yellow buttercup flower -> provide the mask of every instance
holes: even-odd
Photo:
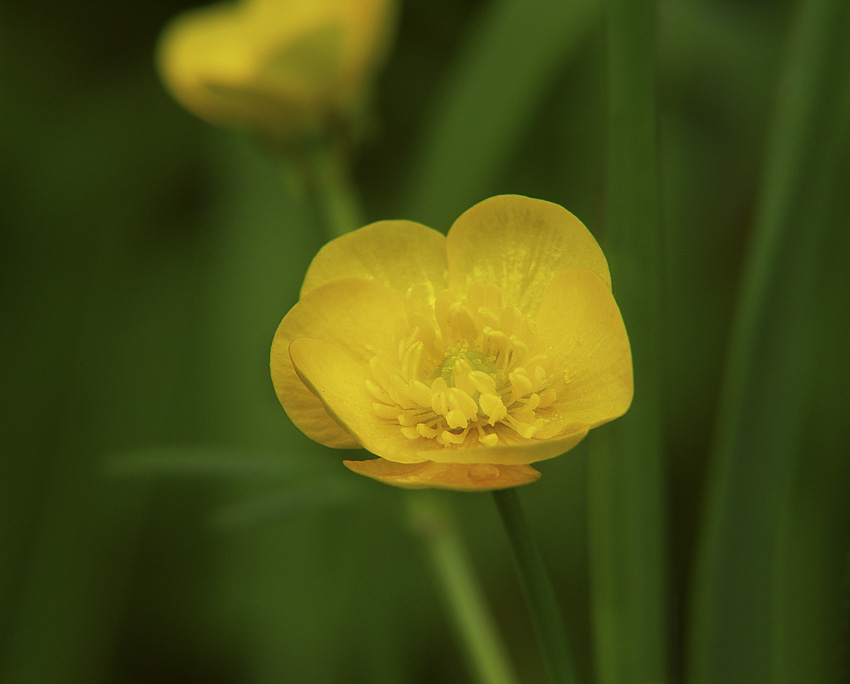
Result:
[[[631,351],[622,319],[612,294],[608,263],[594,238],[579,220],[559,205],[519,196],[499,196],[481,202],[461,215],[446,235],[410,221],[379,221],[330,242],[321,249],[307,271],[300,299],[279,325],[271,350],[271,374],[277,396],[290,418],[308,437],[333,448],[365,448],[379,459],[344,462],[351,470],[390,484],[411,488],[434,487],[462,490],[498,489],[535,481],[541,474],[528,464],[559,455],[575,446],[592,429],[625,413],[633,395]]]
[[[169,23],[160,40],[156,58],[163,79],[175,98],[188,109],[210,123],[247,128],[280,138],[306,127],[319,128],[332,118],[343,118],[360,106],[367,85],[386,50],[394,0],[244,0],[238,3],[223,3],[187,12]]]

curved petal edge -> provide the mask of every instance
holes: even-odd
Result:
[[[464,464],[427,462],[421,463],[395,463],[382,458],[359,461],[344,460],[344,465],[354,472],[387,484],[403,488],[414,489],[434,488],[461,491],[489,491],[508,488],[530,483],[539,479],[541,473],[529,465]]]

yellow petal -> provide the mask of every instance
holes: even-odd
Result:
[[[302,298],[284,318],[275,335],[271,350],[271,375],[277,396],[293,423],[309,437],[325,445],[337,448],[355,448],[360,445],[327,414],[321,402],[308,390],[297,376],[291,362],[289,347],[293,340],[300,337],[318,338],[333,345],[335,349],[344,351],[357,362],[365,365],[374,354],[374,350],[391,343],[395,323],[404,313],[403,301],[383,285],[363,280],[346,279],[323,285]],[[369,406],[375,400],[369,395]]]
[[[464,491],[486,491],[506,488],[533,482],[540,477],[540,472],[527,465],[517,465],[513,466],[484,464],[441,464],[430,462],[415,464],[401,464],[380,458],[364,461],[343,461],[350,470],[387,484],[410,489],[435,488]]]
[[[338,346],[323,340],[300,338],[293,341],[289,347],[290,357],[299,378],[321,402],[329,416],[333,417],[358,443],[373,453],[397,462],[410,463],[420,462],[427,459],[417,453],[417,445],[422,439],[410,439],[403,434],[398,422],[381,418],[373,409],[374,398],[367,388],[367,383],[373,376],[367,367],[350,356]]]
[[[243,82],[251,79],[254,68],[252,55],[242,48],[240,41],[234,39],[233,26],[242,22],[232,6],[216,5],[188,11],[172,20],[163,32],[157,47],[157,63],[164,82],[175,98],[189,110],[211,122],[239,122],[250,117],[252,108],[237,102],[229,103],[208,88],[209,80],[220,83]]]
[[[420,444],[419,456],[438,463],[479,464],[492,464],[502,466],[528,464],[558,456],[573,448],[585,437],[588,431],[587,426],[576,424],[562,429],[559,434],[549,439],[524,439],[511,430],[502,426],[497,428],[500,442],[494,446],[480,446],[453,449],[449,448],[433,449],[429,443]]]
[[[387,286],[404,298],[412,285],[430,283],[437,292],[445,287],[446,277],[445,237],[440,233],[418,223],[398,220],[376,222],[335,239],[324,246],[317,254],[307,272],[301,292],[302,296],[324,283],[337,279],[351,277],[377,281]]]
[[[578,219],[565,209],[553,203],[516,195],[503,195],[484,200],[468,210],[455,221],[447,236],[447,251],[450,287],[463,291],[472,283],[493,283],[501,288],[505,303],[514,305],[527,314],[534,313],[552,279],[559,273],[569,269],[591,269],[610,287],[610,277],[606,260],[594,237]]]
[[[555,278],[544,296],[535,319],[539,340],[556,368],[563,369],[567,386],[557,389],[556,399],[546,411],[551,418],[551,424],[539,434],[563,429],[566,425],[583,424],[592,428],[622,415],[629,407],[633,393],[632,363],[629,342],[619,309],[606,283],[591,270],[565,271]]]

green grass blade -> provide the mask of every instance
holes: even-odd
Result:
[[[792,38],[767,151],[766,165],[723,386],[704,525],[697,558],[689,661],[690,681],[699,684],[719,682],[787,682],[780,652],[782,640],[773,621],[779,609],[775,589],[783,571],[776,546],[782,539],[780,524],[792,489],[794,470],[802,453],[809,401],[813,393],[814,347],[812,311],[817,308],[820,251],[827,242],[829,231],[844,228],[828,217],[823,191],[833,166],[841,91],[846,89],[848,59],[844,48],[850,15],[847,4],[831,0],[804,1],[792,27]]]
[[[493,496],[508,537],[514,557],[518,575],[537,634],[552,684],[578,684],[572,650],[570,646],[554,590],[524,516],[515,488],[493,491]]]
[[[566,2],[543,0],[530,3],[519,0],[499,0],[487,8],[460,55],[441,92],[434,98],[435,108],[415,154],[409,192],[403,207],[407,217],[445,230],[459,214],[491,193],[491,184],[527,131],[531,117],[545,95],[547,89],[598,17],[597,1],[589,0]]]
[[[650,1],[610,0],[607,4],[608,73],[609,81],[607,218],[603,243],[611,268],[614,291],[630,335],[635,371],[635,399],[627,415],[590,436],[589,497],[591,584],[597,670],[601,684],[660,682],[667,680],[665,532],[664,528],[659,395],[660,257],[661,233],[659,225],[655,106],[655,3]]]

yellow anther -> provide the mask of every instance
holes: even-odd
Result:
[[[521,436],[529,440],[537,431],[537,427],[531,424],[517,420],[514,415],[508,415],[506,421],[512,429],[513,429]]]
[[[510,335],[509,338],[511,349],[515,357],[518,356],[525,358],[529,351],[527,344],[515,335]]]
[[[482,394],[496,392],[496,386],[495,379],[489,374],[482,371],[472,371],[469,375],[469,379],[475,390]]]
[[[515,370],[509,373],[509,379],[511,383],[512,392],[514,401],[523,396],[532,392],[533,386],[531,381],[526,374],[524,368],[516,368]]]
[[[463,413],[457,409],[449,410],[445,417],[447,423],[450,428],[455,429],[459,428],[464,429],[468,426],[468,422]]]
[[[404,349],[408,348],[416,342],[419,338],[419,330],[418,326],[413,326],[409,331],[407,335],[404,339],[403,345]]]
[[[409,381],[419,375],[419,370],[424,350],[424,345],[421,341],[417,341],[409,346],[404,355],[402,362],[402,376],[405,380]]]
[[[507,335],[498,329],[492,329],[484,328],[484,336],[485,344],[488,345],[493,350],[494,354],[502,353],[507,349],[509,342]]]
[[[497,422],[504,419],[507,415],[507,410],[500,396],[496,394],[481,394],[479,398],[479,404],[483,412],[487,415],[489,424],[492,426]]]
[[[434,428],[428,426],[423,423],[418,423],[416,427],[417,431],[419,435],[426,438],[431,439],[437,436],[438,430]]]
[[[475,387],[469,375],[473,372],[472,367],[466,359],[459,358],[454,361],[453,373],[454,386],[471,396],[475,391]]]
[[[498,445],[499,440],[498,435],[494,433],[491,433],[478,438],[482,445],[490,447]]]
[[[457,388],[449,388],[447,391],[448,404],[451,409],[459,411],[464,416],[466,420],[473,420],[477,417],[478,411],[478,406],[469,394]]]
[[[405,412],[403,413],[397,414],[397,419],[399,424],[405,427],[415,427],[418,422],[418,417],[409,412]]]
[[[409,439],[413,440],[418,439],[420,435],[416,428],[408,427],[401,427],[401,431],[404,436]]]
[[[466,437],[466,432],[459,434],[455,434],[445,429],[438,437],[438,441],[444,444],[462,444]]]
[[[430,388],[424,383],[418,380],[414,380],[409,383],[408,388],[411,398],[423,408],[430,408],[432,393]]]
[[[448,403],[445,391],[437,391],[432,394],[431,399],[431,409],[438,415],[445,416],[449,410]]]

